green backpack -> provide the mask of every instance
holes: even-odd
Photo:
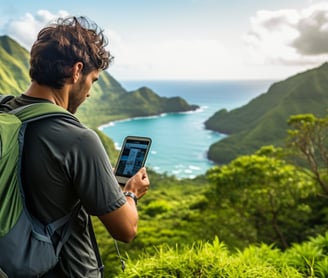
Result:
[[[0,105],[0,277],[18,278],[39,277],[46,273],[58,263],[60,250],[71,234],[71,224],[78,213],[81,207],[80,203],[77,204],[71,213],[45,226],[28,212],[24,199],[24,193],[20,176],[22,151],[24,140],[24,133],[28,123],[34,121],[41,119],[60,115],[73,118],[78,121],[74,116],[62,108],[56,105],[48,103],[39,103],[26,106],[7,112],[1,112],[6,105]],[[58,228],[62,228],[61,238],[59,239],[58,243],[54,244],[51,237]],[[9,97],[0,96],[0,104],[7,101]]]

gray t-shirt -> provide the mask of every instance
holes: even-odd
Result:
[[[22,169],[22,181],[29,209],[42,223],[49,223],[69,213],[79,199],[81,201],[82,209],[77,218],[72,234],[62,250],[60,264],[56,268],[53,276],[49,274],[43,277],[98,277],[97,262],[88,231],[88,214],[98,216],[115,210],[121,207],[126,201],[116,180],[107,155],[96,133],[70,118],[63,116],[57,116],[29,123],[26,130],[23,152]],[[48,100],[32,98],[25,95],[21,95],[8,103],[13,108],[37,102],[46,102]]]

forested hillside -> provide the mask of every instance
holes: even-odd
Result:
[[[326,115],[328,104],[328,63],[324,63],[322,66],[300,73],[285,80],[274,84],[269,88],[268,92],[257,97],[244,106],[230,111],[224,110],[220,110],[209,119],[205,123],[206,128],[230,135],[229,136],[211,146],[208,153],[208,157],[212,160],[218,163],[226,163],[241,155],[250,154],[264,145],[274,145],[279,146],[283,145],[286,134],[288,118],[292,115],[298,114],[311,113],[319,117]]]
[[[196,110],[198,106],[189,104],[183,99],[178,97],[174,98],[169,98],[161,97],[148,88],[142,88],[132,92],[127,92],[106,70],[100,74],[100,78],[94,85],[91,92],[91,96],[79,109],[77,113],[78,118],[85,124],[94,128],[111,120],[121,119],[139,116],[144,116],[157,115],[161,113]],[[25,91],[30,82],[28,73],[29,61],[29,54],[27,50],[22,47],[8,36],[0,36],[0,53],[1,57],[0,66],[0,94],[8,94],[19,95]]]

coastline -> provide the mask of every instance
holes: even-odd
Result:
[[[125,118],[123,119],[113,120],[105,124],[102,124],[96,128],[102,131],[103,131],[104,128],[109,127],[115,125],[115,123],[132,121],[134,120],[143,119],[147,119],[163,117],[169,114],[184,114],[195,113],[201,111],[204,106],[198,106],[197,104],[198,108],[197,109],[185,111],[175,112],[165,112],[158,114],[146,116],[140,116]]]

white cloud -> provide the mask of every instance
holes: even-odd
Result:
[[[124,78],[139,78],[143,76],[154,78],[216,78],[219,70],[218,65],[223,61],[227,61],[226,49],[220,41],[216,40],[157,40],[141,42],[142,41],[125,41],[121,38],[118,40],[112,38],[112,51],[115,58],[114,66],[109,70],[118,76],[129,70],[130,74]],[[233,59],[229,58],[231,64]]]
[[[291,9],[274,11],[258,11],[255,16],[251,20],[251,26],[250,30],[244,38],[247,45],[251,53],[250,58],[260,64],[264,64],[307,65],[322,63],[328,59],[328,3],[320,3],[300,11]]]
[[[109,40],[109,49],[115,57],[114,63],[108,70],[115,78],[123,79],[209,79],[274,78],[285,77],[299,71],[322,63],[328,59],[328,8],[328,2],[315,5],[313,3],[309,8],[302,10],[289,9],[273,11],[265,10],[258,11],[251,19],[248,33],[243,38],[246,44],[239,43],[238,38],[231,33],[226,38],[213,35],[209,37],[201,36],[189,38],[185,36],[180,40],[161,37],[147,37],[141,32],[135,40],[136,34],[123,36],[118,32],[110,28],[104,28]],[[56,15],[45,10],[40,10],[34,15],[27,13],[19,19],[10,21],[4,26],[3,31],[15,39],[29,50],[39,30],[56,18],[68,16],[67,11],[59,11]],[[159,34],[165,31],[159,30]],[[248,51],[246,53],[245,44]]]
[[[302,14],[298,23],[297,28],[299,32],[299,36],[292,42],[292,46],[294,46],[300,54],[309,55],[319,55],[328,53],[328,3],[322,3],[312,7],[307,10]]]
[[[109,49],[112,55],[115,56],[114,64],[109,71],[125,78],[140,78],[144,77],[157,78],[188,78],[192,77],[199,78],[216,78],[218,68],[217,65],[221,62],[227,59],[224,46],[217,40],[172,40],[160,41],[154,40],[136,41],[124,40],[119,33],[109,28],[105,28],[105,33],[109,39]],[[43,10],[39,10],[35,16],[27,12],[22,18],[8,22],[3,30],[29,50],[36,37],[39,30],[50,22],[58,17],[64,17],[69,14],[63,10],[54,15],[48,11]]]
[[[8,34],[26,48],[29,49],[35,40],[38,32],[40,31],[40,29],[50,22],[58,17],[64,17],[69,14],[65,11],[60,11],[56,14],[53,14],[48,11],[44,10],[39,10],[35,16],[27,12],[24,16],[17,20],[11,20],[5,25],[3,29],[4,33]]]

